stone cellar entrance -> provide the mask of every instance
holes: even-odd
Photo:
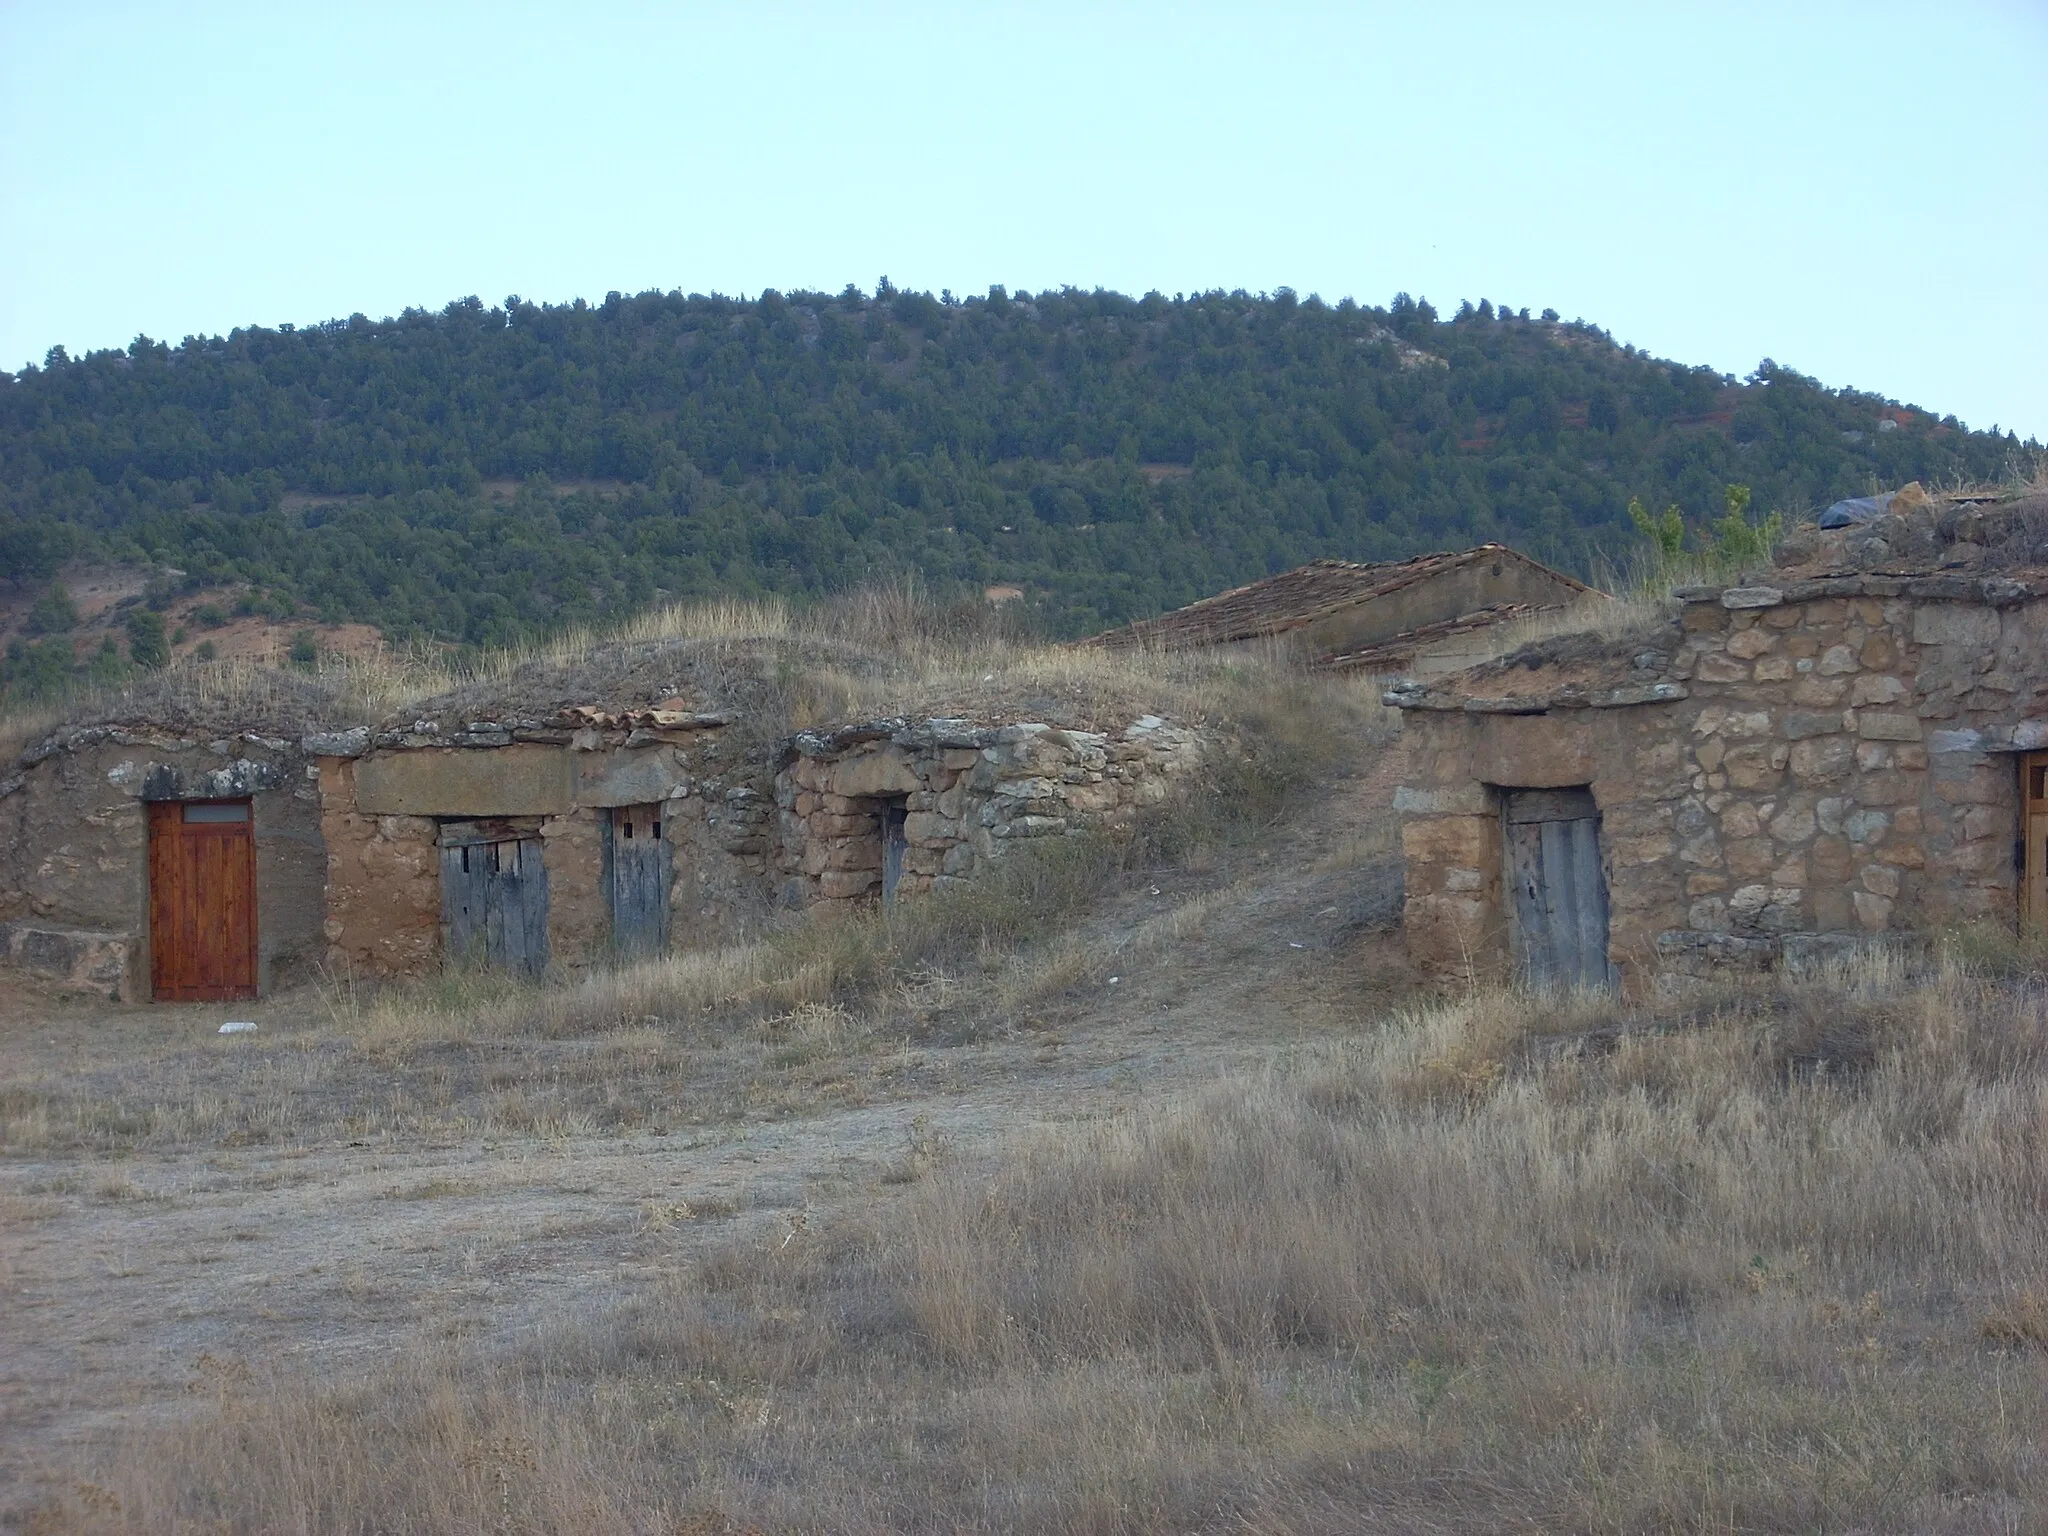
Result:
[[[667,947],[669,926],[670,842],[664,838],[660,802],[608,809],[604,821],[603,870],[614,948],[624,956],[656,955]]]
[[[439,835],[444,954],[453,961],[538,976],[548,964],[548,887],[538,817],[442,822]]]
[[[877,800],[875,809],[881,856],[881,899],[885,907],[893,905],[897,899],[908,846],[906,832],[908,813],[906,796],[898,795]]]
[[[2037,752],[2019,755],[2021,850],[2017,862],[2021,881],[2020,912],[2022,923],[2036,928],[2048,927],[2048,753]]]
[[[257,996],[256,872],[251,801],[242,800],[213,802],[159,802],[148,805],[150,956],[152,997],[165,1001],[218,1001],[251,999]]]
[[[1589,787],[1557,789],[1506,789],[1501,792],[1506,881],[1512,901],[1511,944],[1519,970],[1532,984],[1611,988],[1617,979],[1608,957],[1609,902],[1600,849],[1600,817]]]

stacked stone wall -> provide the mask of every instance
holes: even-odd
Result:
[[[881,892],[885,809],[899,799],[905,812],[901,893],[912,895],[969,879],[1012,845],[1123,821],[1168,798],[1174,783],[1202,760],[1199,734],[1147,715],[1116,734],[1068,730],[1033,722],[983,728],[955,720],[881,722],[826,736],[799,735],[775,784],[785,905],[870,901]]]
[[[1610,955],[1632,983],[1659,971],[1706,972],[1731,963],[1759,966],[1872,939],[2013,916],[2019,781],[2013,752],[2048,747],[2048,604],[2010,586],[1863,576],[1810,596],[1762,586],[1692,592],[1658,683],[1602,697],[1566,688],[1538,701],[1433,697],[1407,716],[1424,770],[1403,790],[1410,943],[1424,964],[1447,970],[1502,953],[1499,851],[1482,830],[1498,818],[1493,788],[1588,783],[1599,808],[1612,911]]]
[[[670,944],[683,949],[742,937],[768,913],[771,808],[766,770],[737,753],[714,722],[662,731],[626,722],[558,729],[477,725],[446,735],[428,730],[422,727],[377,745],[364,733],[338,743],[359,755],[321,760],[329,876],[325,902],[329,963],[378,976],[420,974],[441,962],[439,839],[442,822],[519,814],[537,826],[548,876],[549,949],[552,965],[574,972],[610,953],[611,917],[603,877],[604,818],[613,807],[658,803],[671,859]],[[432,814],[392,814],[365,803],[356,780],[363,760],[376,764],[378,793]]]
[[[298,743],[251,734],[196,739],[160,728],[99,726],[62,732],[30,749],[0,783],[0,960],[59,986],[103,990],[137,1001],[150,995],[147,805],[150,801],[250,799],[256,856],[259,986],[266,989],[307,973],[320,957],[320,889],[323,878],[317,789]]]

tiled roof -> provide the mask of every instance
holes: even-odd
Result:
[[[1431,554],[1399,562],[1365,564],[1325,559],[1201,600],[1177,610],[1094,637],[1085,644],[1116,648],[1143,646],[1172,649],[1223,643],[1285,633],[1322,617],[1383,596],[1418,582],[1483,560],[1505,557],[1533,567],[1538,563],[1500,544],[1488,544],[1460,552]],[[1549,572],[1561,581],[1582,585],[1559,573]]]
[[[1501,603],[1450,619],[1427,624],[1354,651],[1316,656],[1317,664],[1338,671],[1380,671],[1408,665],[1421,648],[1444,639],[1514,621],[1562,611],[1564,604],[1545,606],[1516,603]]]

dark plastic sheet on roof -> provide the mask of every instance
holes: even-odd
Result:
[[[1844,499],[1829,506],[1819,517],[1818,526],[1824,530],[1839,529],[1871,521],[1886,514],[1897,492],[1885,492],[1874,496]]]

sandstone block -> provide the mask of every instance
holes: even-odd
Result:
[[[1970,841],[1994,837],[2009,837],[2013,830],[2014,819],[2011,815],[1988,806],[1974,805],[1963,812],[1959,823],[1962,839]]]
[[[1695,675],[1699,681],[1706,683],[1732,683],[1747,680],[1751,674],[1747,664],[1719,653],[1709,653],[1699,657],[1695,667]]]
[[[1866,865],[1859,873],[1859,882],[1867,892],[1890,899],[1895,899],[1900,891],[1902,880],[1897,870],[1879,865]]]
[[[1752,666],[1752,676],[1757,683],[1786,681],[1792,678],[1795,671],[1794,659],[1788,656],[1767,656],[1759,658]]]
[[[1800,741],[1806,738],[1837,733],[1843,730],[1843,716],[1838,712],[1819,713],[1799,711],[1788,711],[1784,718],[1783,733],[1788,740]]]
[[[829,790],[844,797],[876,797],[910,792],[924,787],[908,754],[893,745],[839,760],[831,765],[827,776]]]
[[[1807,783],[1828,783],[1847,778],[1853,760],[1852,743],[1848,737],[1834,736],[1799,741],[1792,749],[1788,766],[1794,779]]]
[[[1973,605],[1931,602],[1918,605],[1913,611],[1912,636],[1915,643],[1923,645],[1952,645],[1979,652],[1996,644],[1999,637],[2000,622],[1997,610]]]
[[[1822,886],[1811,891],[1811,902],[1816,930],[1823,932],[1838,933],[1855,927],[1856,920],[1848,889],[1840,886]]]
[[[1761,628],[1751,627],[1736,631],[1726,642],[1726,653],[1740,659],[1753,660],[1776,648],[1780,639],[1775,633]]]
[[[1860,663],[1854,650],[1846,644],[1837,644],[1828,647],[1820,656],[1816,670],[1825,676],[1852,674],[1860,669]]]
[[[935,845],[958,841],[963,834],[958,822],[929,811],[912,811],[906,814],[904,821],[904,837],[907,842],[914,845]]]
[[[1868,931],[1883,931],[1889,928],[1893,904],[1889,898],[1864,890],[1852,891],[1852,901],[1857,918],[1861,926]]]
[[[1814,835],[1817,825],[1811,807],[1795,804],[1788,806],[1772,818],[1769,827],[1771,837],[1780,844],[1800,844]]]
[[[1856,726],[1858,735],[1868,740],[1901,741],[1919,741],[1923,733],[1922,723],[1916,716],[1900,713],[1859,709],[1856,713]]]
[[[1476,781],[1468,781],[1441,787],[1400,786],[1394,791],[1393,810],[1404,815],[1486,815],[1490,810],[1486,788]]]
[[[1822,835],[1817,837],[1807,852],[1807,864],[1810,881],[1816,884],[1837,884],[1848,880],[1852,866],[1852,856],[1850,846],[1845,838],[1838,835]]]
[[[1732,610],[1740,610],[1774,608],[1783,602],[1783,592],[1777,588],[1759,585],[1746,587],[1732,587],[1724,590],[1720,600],[1723,607]]]
[[[1490,818],[1463,816],[1408,820],[1402,827],[1403,858],[1412,863],[1445,864],[1475,867],[1485,864],[1495,828]]]
[[[1741,880],[1754,880],[1766,875],[1777,861],[1777,852],[1768,840],[1761,838],[1730,840],[1723,845],[1723,852],[1727,869],[1733,878]]]
[[[1792,691],[1793,703],[1812,708],[1829,708],[1840,705],[1847,695],[1847,680],[1838,677],[1803,676]]]
[[[843,870],[830,870],[819,876],[819,895],[828,900],[856,899],[880,888],[880,870],[847,871]]]
[[[1608,840],[1610,857],[1616,869],[1652,864],[1670,855],[1673,850],[1672,838],[1668,835],[1655,836],[1617,837]]]

